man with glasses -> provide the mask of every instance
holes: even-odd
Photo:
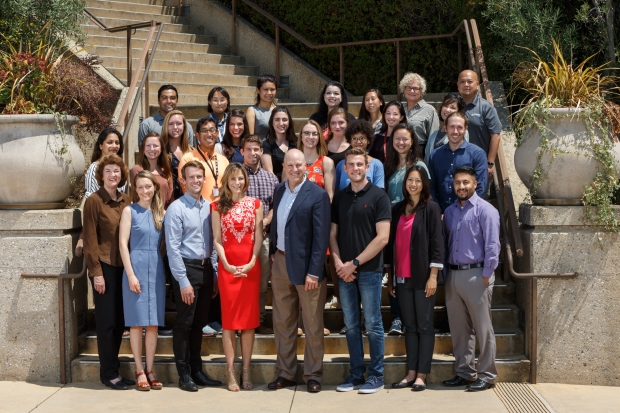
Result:
[[[172,85],[162,85],[158,91],[158,102],[160,110],[152,116],[145,119],[140,124],[138,132],[138,147],[140,147],[142,141],[147,134],[151,132],[154,132],[161,136],[162,126],[165,118],[168,113],[176,109],[178,102],[178,93],[176,88]],[[194,146],[194,132],[189,122],[186,122],[186,126],[188,131],[188,139],[190,146]]]

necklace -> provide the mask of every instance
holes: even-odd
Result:
[[[312,166],[316,161],[318,158],[319,157],[317,153],[316,157],[310,158],[305,158],[305,159],[307,166]]]

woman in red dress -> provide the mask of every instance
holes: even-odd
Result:
[[[252,389],[250,365],[254,338],[254,329],[260,325],[259,317],[260,265],[255,265],[262,245],[263,233],[262,219],[263,215],[263,208],[260,200],[245,195],[249,185],[248,175],[242,164],[233,162],[226,169],[222,177],[223,185],[220,200],[211,204],[214,240],[214,244],[219,257],[218,270],[218,283],[221,303],[223,332],[222,336],[223,348],[227,365],[228,391],[239,391],[235,373],[234,360],[236,341],[235,330],[241,330],[242,367],[242,387],[247,390]]]

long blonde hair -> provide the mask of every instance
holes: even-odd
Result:
[[[226,214],[233,206],[232,193],[228,185],[228,181],[232,175],[241,170],[245,180],[245,184],[241,192],[245,193],[249,186],[249,178],[246,170],[243,164],[236,162],[231,162],[226,168],[222,177],[222,190],[220,194],[220,198],[217,204],[217,210],[222,215]]]
[[[145,153],[146,142],[148,138],[154,137],[158,138],[160,145],[161,149],[161,153],[157,159],[157,164],[161,169],[163,173],[163,177],[167,179],[168,183],[172,181],[172,174],[171,169],[170,162],[168,158],[168,152],[166,149],[166,144],[161,136],[155,132],[150,132],[145,136],[139,149],[139,163],[144,170],[150,170],[150,162]]]
[[[168,127],[170,117],[176,115],[181,115],[183,122],[183,134],[181,138],[180,146],[183,153],[184,154],[192,151],[192,148],[189,144],[188,129],[188,125],[184,115],[180,110],[173,110],[167,114],[162,125],[161,137],[165,143],[165,147],[166,151],[170,154],[169,138]]]
[[[156,178],[150,171],[146,170],[142,170],[135,176],[133,184],[134,188],[136,187],[136,183],[138,179],[143,178],[149,179],[152,183],[155,189],[153,197],[151,201],[151,209],[153,217],[155,228],[159,231],[161,231],[163,227],[164,210],[161,195],[161,190],[160,185]]]
[[[297,141],[297,148],[303,152],[302,131],[305,126],[309,124],[313,126],[318,133],[318,138],[319,140],[317,144],[316,148],[315,148],[319,156],[327,156],[328,152],[327,146],[323,135],[321,126],[317,122],[313,120],[308,120],[302,127],[299,133]]]

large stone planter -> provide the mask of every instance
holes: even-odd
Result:
[[[541,158],[543,174],[533,199],[534,203],[549,204],[580,205],[586,186],[592,183],[598,171],[598,162],[585,154],[592,154],[591,147],[591,141],[585,124],[579,116],[582,110],[569,108],[550,109],[552,116],[548,121],[548,128],[547,137],[550,147],[559,149],[562,153],[558,153],[553,160],[549,152],[545,151]],[[519,177],[532,193],[533,188],[532,180],[540,150],[541,134],[537,127],[533,127],[526,130],[521,145],[516,149],[514,157],[516,170]],[[620,166],[620,147],[614,143],[614,154],[616,166]],[[609,139],[604,137],[602,131],[598,131],[597,139]]]
[[[62,203],[72,192],[71,179],[75,178],[77,182],[83,176],[85,164],[83,155],[71,132],[71,126],[78,122],[78,118],[73,116],[62,117],[60,123],[63,127],[64,133],[60,132],[54,115],[0,115],[0,174],[3,182],[0,186],[0,207],[5,208],[26,209],[62,207]]]

